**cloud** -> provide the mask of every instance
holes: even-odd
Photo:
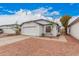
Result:
[[[58,11],[49,12],[49,10],[53,9],[52,7],[48,7],[49,8],[41,7],[37,9],[34,9],[34,10],[21,9],[15,13],[15,15],[19,15],[19,16],[26,17],[27,16],[27,18],[30,17],[30,19],[40,19],[40,18],[43,18],[43,19],[51,19],[52,20],[53,19],[52,16],[57,16],[53,18],[56,18],[57,17],[58,19],[59,17],[57,17],[58,16],[60,15],[60,12]]]
[[[2,10],[10,13],[16,13],[16,11],[8,10],[9,9],[4,9]]]
[[[49,8],[41,7],[40,8],[33,10],[29,11],[30,13],[35,14],[46,16],[53,16],[60,15],[60,13],[61,12],[57,11],[48,12],[54,8],[52,7],[47,7]]]
[[[49,14],[53,15],[60,15],[60,12],[58,11],[54,11]]]
[[[8,10],[9,13],[15,13],[15,11]]]
[[[6,16],[2,15],[0,17],[1,21],[0,19],[0,25],[12,24],[16,23],[16,21],[20,24],[22,24],[24,22],[33,20],[42,19],[52,20],[54,19],[50,16],[56,15],[60,15],[60,12],[58,11],[54,11],[50,12],[51,9],[52,11],[53,7],[42,7],[32,10],[24,9],[20,9],[17,11],[13,10],[15,11],[11,10],[4,9],[2,10],[10,13],[15,13],[11,15],[4,15]],[[57,17],[56,16],[56,18],[57,18]],[[6,19],[7,19],[7,20],[6,21]]]
[[[60,12],[58,11],[51,11],[53,12],[49,12],[44,15],[47,16],[55,18],[59,18],[60,14]]]
[[[36,9],[31,12],[37,14],[35,13],[40,14],[44,15],[46,12],[47,14],[49,10],[54,9],[52,7],[48,7],[48,8],[41,7],[41,8]]]
[[[60,16],[60,17],[55,19],[54,22],[58,23],[59,25],[59,26],[63,27],[60,21],[60,20],[62,16]]]
[[[21,9],[14,14],[19,15],[36,15],[40,17],[41,16],[50,16],[49,11],[49,10],[54,9],[52,7],[44,8],[46,7],[41,7],[33,10]]]
[[[25,9],[21,9],[17,11],[8,10],[4,9],[3,11],[7,11],[7,12],[16,14],[17,15],[23,15],[30,14],[34,15],[35,14],[39,15],[48,16],[59,15],[60,13],[58,11],[48,12],[54,8],[52,7],[42,7],[32,10]]]
[[[15,14],[20,15],[24,15],[22,16],[26,15],[26,11],[24,9],[20,9],[20,10],[15,13]]]
[[[21,9],[16,12],[15,12],[15,14],[12,15],[2,15],[0,17],[1,20],[0,20],[0,25],[6,25],[6,24],[15,24],[16,20],[18,22],[18,24],[22,24],[23,22],[26,22],[26,21],[37,20],[37,19],[49,19],[49,20],[52,20],[52,17],[47,17],[43,15],[42,14],[47,13],[49,9],[51,9],[51,8],[45,9],[45,8],[38,9],[40,11],[40,10],[43,10],[41,11],[41,14],[37,13],[36,11],[35,12],[33,12],[34,10],[25,10],[25,9]],[[12,11],[9,11],[9,10],[5,10],[12,13]],[[35,10],[36,10],[36,9]],[[7,20],[6,20],[7,19]]]
[[[31,14],[33,13],[29,10],[26,10],[26,14]]]

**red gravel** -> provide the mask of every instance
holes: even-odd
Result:
[[[0,47],[0,55],[9,55],[7,56],[12,55],[14,56],[17,55],[21,56],[19,55],[23,56],[34,55],[38,56],[41,55],[39,56],[47,55],[45,56],[50,55],[48,56],[55,55],[61,55],[62,56],[69,55],[67,56],[72,55],[79,55],[79,44],[78,43],[74,44],[71,44],[74,42],[70,43],[72,42],[65,43],[51,40],[41,40],[33,38],[31,38],[18,42],[8,45]],[[71,39],[67,36],[66,37],[68,40],[70,40],[68,39],[73,40]]]

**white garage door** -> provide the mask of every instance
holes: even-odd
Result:
[[[24,35],[29,35],[34,36],[38,36],[38,27],[36,26],[26,26],[28,27],[23,27],[22,32]]]
[[[78,22],[76,25],[75,23],[72,27],[71,25],[71,30],[70,34],[74,37],[79,40],[79,26],[78,28],[79,24]]]

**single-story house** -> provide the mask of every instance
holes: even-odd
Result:
[[[16,32],[16,24],[10,24],[6,25],[2,25],[1,24],[0,29],[2,29],[3,33],[6,34],[15,34]]]
[[[67,32],[68,34],[79,40],[79,17],[75,18],[77,19],[73,19],[75,20],[73,21],[68,25]],[[70,21],[72,20],[71,18]]]
[[[53,23],[55,24],[53,25],[48,24],[53,21],[42,19],[37,19],[39,20],[28,21],[21,24],[21,34],[25,35],[38,36],[43,36],[41,35],[48,36],[57,36],[59,33],[59,27],[60,27],[57,23]]]

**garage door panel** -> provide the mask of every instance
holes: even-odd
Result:
[[[28,35],[36,36],[38,31],[36,30],[39,29],[35,26],[31,26],[29,27],[24,27],[22,31],[23,31],[23,34]]]
[[[78,28],[79,24],[78,22],[77,24],[76,24],[72,26],[71,25],[71,30],[70,34],[79,40],[79,26]]]

